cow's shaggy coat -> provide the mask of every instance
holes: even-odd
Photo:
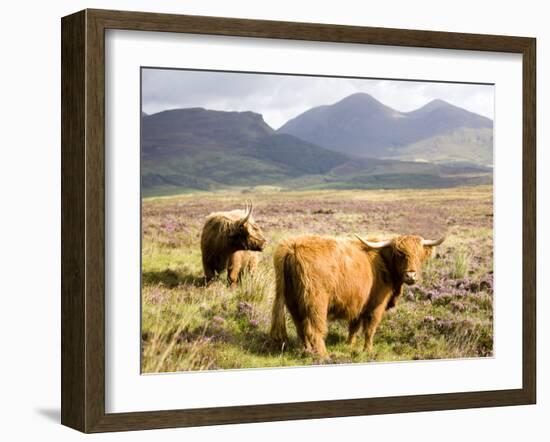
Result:
[[[262,231],[251,216],[252,206],[246,210],[237,210],[212,213],[207,216],[201,235],[201,249],[204,274],[207,283],[211,281],[216,275],[226,270],[229,284],[235,286],[244,272],[254,270],[258,260],[258,252],[262,251],[266,243]]]
[[[365,350],[372,350],[374,335],[385,311],[396,303],[404,283],[413,284],[420,275],[422,264],[431,254],[433,246],[443,241],[427,241],[418,236],[401,236],[385,242],[371,242],[360,239],[342,239],[314,236],[305,236],[284,241],[277,248],[274,255],[274,263],[276,278],[276,293],[272,313],[271,337],[278,342],[287,341],[284,307],[290,312],[298,334],[306,349],[326,359],[327,355],[324,339],[327,331],[327,318],[344,319],[349,323],[349,343],[353,345],[360,330],[363,329],[365,336]]]

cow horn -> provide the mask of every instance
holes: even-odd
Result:
[[[437,240],[430,240],[422,239],[422,242],[421,242],[423,246],[437,246],[441,244],[445,240],[445,236],[444,236]]]
[[[252,212],[253,207],[251,202],[247,201],[245,207],[245,215],[240,222],[243,224],[247,222]]]
[[[369,247],[372,248],[376,249],[386,247],[392,244],[392,240],[380,241],[368,241],[360,237],[359,235],[355,234],[356,237],[363,243]]]

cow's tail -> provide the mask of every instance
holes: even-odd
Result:
[[[276,251],[274,257],[275,279],[275,296],[272,311],[272,319],[271,323],[270,336],[273,341],[279,345],[287,341],[288,337],[286,328],[285,305],[285,290],[291,290],[290,284],[292,284],[290,267],[289,263],[290,255],[290,250],[282,244]]]

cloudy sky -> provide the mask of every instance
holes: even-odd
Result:
[[[383,103],[397,110],[405,112],[414,110],[434,99],[440,99],[493,119],[494,107],[494,87],[486,85],[458,84],[388,80],[353,79],[256,74],[156,69],[147,68],[142,70],[142,93],[143,111],[149,114],[176,108],[201,107],[214,110],[233,111],[252,111],[262,114],[266,122],[276,130],[287,121],[312,107],[327,104],[332,104],[353,93],[367,92]]]

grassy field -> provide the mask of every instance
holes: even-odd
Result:
[[[413,233],[432,238],[447,233],[447,239],[424,269],[423,281],[416,286],[406,288],[405,295],[397,307],[387,313],[376,334],[373,351],[368,354],[361,351],[362,344],[353,349],[346,344],[347,323],[330,321],[327,348],[333,363],[460,358],[492,356],[493,347],[493,289],[492,186],[478,186],[446,189],[411,190],[334,190],[284,192],[272,187],[214,193],[200,193],[143,199],[142,298],[142,369],[143,373],[304,365],[319,363],[302,351],[289,317],[290,346],[275,348],[268,337],[274,282],[271,258],[274,249],[281,239],[302,234],[385,236]],[[246,199],[252,199],[255,206],[254,216],[270,240],[256,273],[247,276],[235,290],[226,286],[225,275],[208,287],[204,287],[199,244],[200,232],[205,216],[213,211],[241,208]]]

